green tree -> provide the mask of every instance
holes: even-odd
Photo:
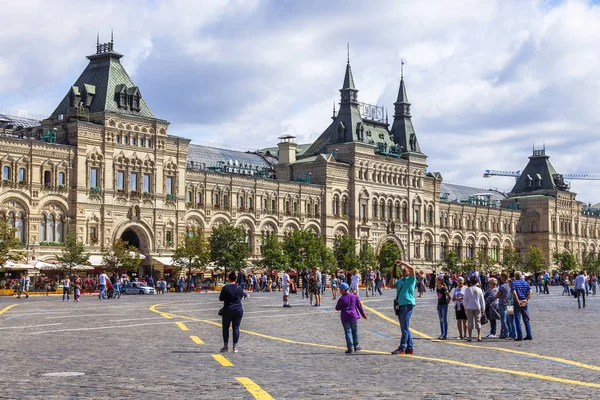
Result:
[[[485,250],[479,250],[476,255],[476,259],[480,272],[484,273],[485,274],[492,272],[495,270],[495,261],[489,256]]]
[[[379,263],[381,272],[384,274],[390,272],[397,276],[395,269],[395,261],[401,259],[402,252],[394,242],[388,241],[383,243],[380,250],[377,258]]]
[[[353,239],[347,236],[341,236],[337,238],[334,248],[334,253],[337,264],[338,269],[341,269],[345,271],[353,270],[359,267],[359,260],[356,253],[356,240]]]
[[[323,248],[324,244],[322,240],[316,236],[314,232],[309,230],[295,230],[292,234],[285,237],[283,244],[284,253],[287,255],[291,268],[297,271],[300,271],[305,268],[310,269],[315,266],[321,266],[323,259]]]
[[[359,258],[359,262],[361,271],[365,271],[369,268],[376,268],[377,264],[377,258],[375,254],[373,246],[370,243],[366,242],[361,246],[358,258]]]
[[[584,260],[583,267],[587,273],[596,273],[600,272],[600,260],[592,254],[587,254]]]
[[[523,265],[525,272],[529,272],[534,273],[545,269],[547,264],[542,252],[540,249],[534,246],[530,246],[528,252],[527,263]]]
[[[237,270],[241,269],[246,266],[246,260],[249,254],[248,244],[246,242],[246,236],[243,228],[230,225],[219,225],[213,229],[209,240],[210,246],[210,259],[216,263],[218,267],[223,268],[225,276],[227,276],[227,269],[230,268]]]
[[[455,250],[446,250],[444,253],[444,266],[442,270],[447,272],[450,274],[460,274],[463,268],[460,264],[460,260]]]
[[[282,243],[279,239],[276,234],[272,233],[262,238],[261,251],[262,259],[259,264],[268,270],[268,276],[271,276],[271,271],[274,270],[281,271],[287,266],[289,262],[287,254],[284,252]]]
[[[187,269],[188,292],[191,288],[192,269],[200,269],[208,264],[210,257],[210,247],[202,232],[198,231],[194,229],[186,234],[184,234],[172,256],[175,278],[179,277],[182,270]]]
[[[106,271],[118,275],[123,272],[131,273],[132,272],[137,272],[141,263],[141,260],[139,252],[137,248],[120,239],[116,239],[110,247],[105,250],[102,255],[102,263]]]
[[[10,227],[5,220],[0,220],[0,267],[4,266],[5,263],[10,260],[15,261],[19,261],[25,257],[25,253],[22,248],[22,243],[15,235],[16,229]]]
[[[61,255],[56,255],[57,260],[61,266],[61,269],[69,273],[75,266],[86,264],[89,262],[89,253],[85,251],[83,243],[78,241],[76,235],[70,232],[65,238],[65,245]]]
[[[553,262],[559,267],[561,271],[571,271],[577,269],[577,261],[574,255],[569,252],[565,250],[561,252],[553,252]]]
[[[320,246],[321,270],[330,275],[336,273],[338,269],[337,266],[337,262],[334,253],[332,249],[327,247],[323,241],[320,241],[319,248]]]
[[[459,273],[468,271],[472,271],[474,267],[478,265],[476,258],[472,257],[468,257],[464,259],[463,259],[461,263],[460,264],[460,271]]]
[[[514,272],[521,264],[521,258],[520,253],[515,250],[516,249],[512,248],[507,248],[503,250],[503,255],[500,264],[502,267],[510,272]]]

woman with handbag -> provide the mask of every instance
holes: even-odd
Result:
[[[224,302],[224,306],[219,311],[219,313],[222,317],[222,331],[224,346],[220,350],[220,352],[228,352],[229,331],[231,325],[233,332],[233,352],[238,353],[238,345],[240,330],[239,330],[243,314],[243,309],[241,299],[249,297],[244,292],[242,287],[236,284],[237,276],[236,272],[233,271],[228,274],[228,283],[222,289],[220,293],[219,300]]]
[[[457,328],[459,332],[459,338],[457,338],[461,340],[466,337],[467,331],[467,318],[463,302],[464,295],[466,288],[464,285],[464,279],[462,276],[457,279],[457,285],[453,292],[452,299],[455,304],[455,312],[457,323]]]
[[[498,292],[496,295],[499,300],[499,306],[501,326],[500,339],[512,339],[516,338],[516,329],[514,321],[514,312],[512,290],[510,280],[506,272],[502,272],[500,276],[501,282]]]
[[[437,277],[436,290],[438,300],[437,307],[438,317],[440,321],[441,334],[438,339],[443,340],[447,340],[448,328],[447,315],[448,309],[448,305],[451,299],[449,291],[444,281],[444,276],[445,275],[441,274]],[[433,273],[431,279],[433,282]]]
[[[497,293],[500,291],[497,287],[497,280],[494,278],[490,278],[488,282],[489,288],[484,294],[485,303],[486,309],[486,316],[490,323],[490,333],[486,338],[497,338],[497,323],[496,321],[500,319],[499,306],[499,300],[497,297]]]
[[[468,321],[468,336],[467,341],[471,342],[473,328],[477,329],[477,339],[480,343],[482,341],[481,328],[482,323],[481,318],[485,313],[485,302],[482,290],[477,285],[478,281],[477,276],[473,275],[468,282],[472,285],[465,289],[463,301],[464,306]]]

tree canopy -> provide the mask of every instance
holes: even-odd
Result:
[[[102,255],[102,263],[106,271],[116,274],[123,272],[137,272],[141,263],[141,260],[139,252],[137,248],[120,239],[116,239],[110,247],[105,250]]]
[[[186,234],[184,234],[172,256],[174,273],[176,278],[181,274],[182,269],[187,269],[188,285],[188,291],[191,287],[190,283],[193,269],[200,269],[204,267],[208,264],[210,257],[210,247],[202,232],[198,231],[194,229]]]
[[[246,240],[246,236],[243,228],[224,224],[213,228],[209,241],[210,245],[210,259],[219,267],[224,269],[225,276],[227,276],[227,269],[230,268],[236,270],[243,269],[246,265],[246,260],[250,252]]]
[[[288,264],[289,266],[289,260],[288,256],[284,251],[283,245],[275,233],[264,236],[261,240],[261,252],[262,260],[260,261],[260,265],[267,269],[269,273],[273,270],[281,271],[285,269]]]
[[[19,261],[25,257],[25,253],[22,248],[22,243],[15,235],[16,229],[10,227],[6,220],[0,220],[0,267],[4,265],[8,261]]]
[[[395,242],[387,241],[382,244],[382,245],[377,258],[382,273],[394,272],[395,261],[401,258],[402,252]]]
[[[446,250],[444,254],[444,265],[442,269],[450,274],[455,274],[453,273],[460,274],[462,271],[462,267],[460,263],[460,260],[455,250]]]
[[[57,260],[61,266],[61,269],[68,271],[69,273],[75,266],[87,264],[89,260],[89,253],[85,251],[84,244],[78,241],[76,235],[73,233],[68,233],[65,238],[65,245],[61,255],[56,255]]]
[[[347,236],[341,236],[337,238],[337,239],[333,250],[337,264],[338,269],[341,269],[345,271],[353,270],[359,268],[359,260],[356,253],[356,240]]]
[[[530,246],[529,248],[527,260],[526,264],[523,265],[525,272],[529,272],[533,273],[544,270],[546,268],[547,264],[542,252],[538,247],[534,246]]]
[[[373,246],[368,242],[364,242],[361,246],[358,257],[359,259],[360,270],[363,272],[371,268],[377,268],[377,258],[375,254]]]
[[[569,252],[565,250],[561,252],[554,252],[552,258],[553,256],[553,262],[559,267],[561,271],[571,271],[577,269],[577,261],[574,255]]]
[[[502,267],[510,272],[514,272],[521,264],[521,257],[520,253],[515,250],[516,249],[512,248],[507,248],[503,250],[503,255],[500,264]]]
[[[285,253],[288,257],[291,268],[297,271],[300,271],[305,268],[309,269],[315,266],[322,267],[324,256],[328,257],[324,249],[325,245],[323,241],[311,230],[297,230],[284,238],[283,247]]]

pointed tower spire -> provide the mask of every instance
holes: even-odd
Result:
[[[348,43],[347,58],[347,62],[343,85],[342,89],[340,89],[341,95],[341,99],[340,106],[347,104],[357,104],[357,93],[358,91],[355,87],[349,57],[349,45]]]
[[[111,43],[114,43],[114,37],[113,30],[111,27]]]
[[[392,126],[392,133],[397,144],[401,146],[401,152],[412,152],[421,153],[421,149],[417,140],[411,118],[410,109],[411,104],[408,101],[404,79],[404,60],[401,60],[401,79],[398,93],[397,100],[394,104],[395,108],[393,125]]]
[[[97,33],[97,46],[100,44],[99,39],[99,30]]]

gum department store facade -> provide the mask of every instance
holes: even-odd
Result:
[[[531,244],[541,248],[548,261],[554,251],[571,250],[580,261],[588,254],[598,252],[600,225],[596,210],[585,208],[551,165],[543,150],[536,150],[510,194],[443,183],[440,173],[427,172],[426,156],[422,152],[414,130],[403,77],[401,81],[391,126],[381,107],[359,103],[349,62],[346,67],[338,113],[334,109],[333,121],[312,145],[296,145],[291,137],[282,137],[278,147],[247,153],[190,144],[190,140],[168,134],[169,122],[155,117],[120,62],[122,56],[114,51],[112,42],[97,45],[97,53],[88,57],[89,64],[48,119],[38,122],[0,117],[0,168],[2,175],[0,190],[0,217],[8,219],[27,249],[28,262],[53,260],[67,232],[75,232],[91,253],[91,265],[99,265],[101,250],[120,237],[137,246],[145,257],[142,263],[145,274],[152,268],[161,276],[181,235],[194,226],[209,233],[216,224],[229,223],[245,228],[253,260],[260,256],[260,237],[273,231],[280,237],[295,229],[311,229],[332,246],[338,235],[349,235],[361,242],[369,241],[377,251],[386,240],[395,243],[415,265],[430,269],[440,264],[444,250],[455,248],[462,258],[471,257],[480,249],[498,261],[504,248],[514,247],[524,255]]]

